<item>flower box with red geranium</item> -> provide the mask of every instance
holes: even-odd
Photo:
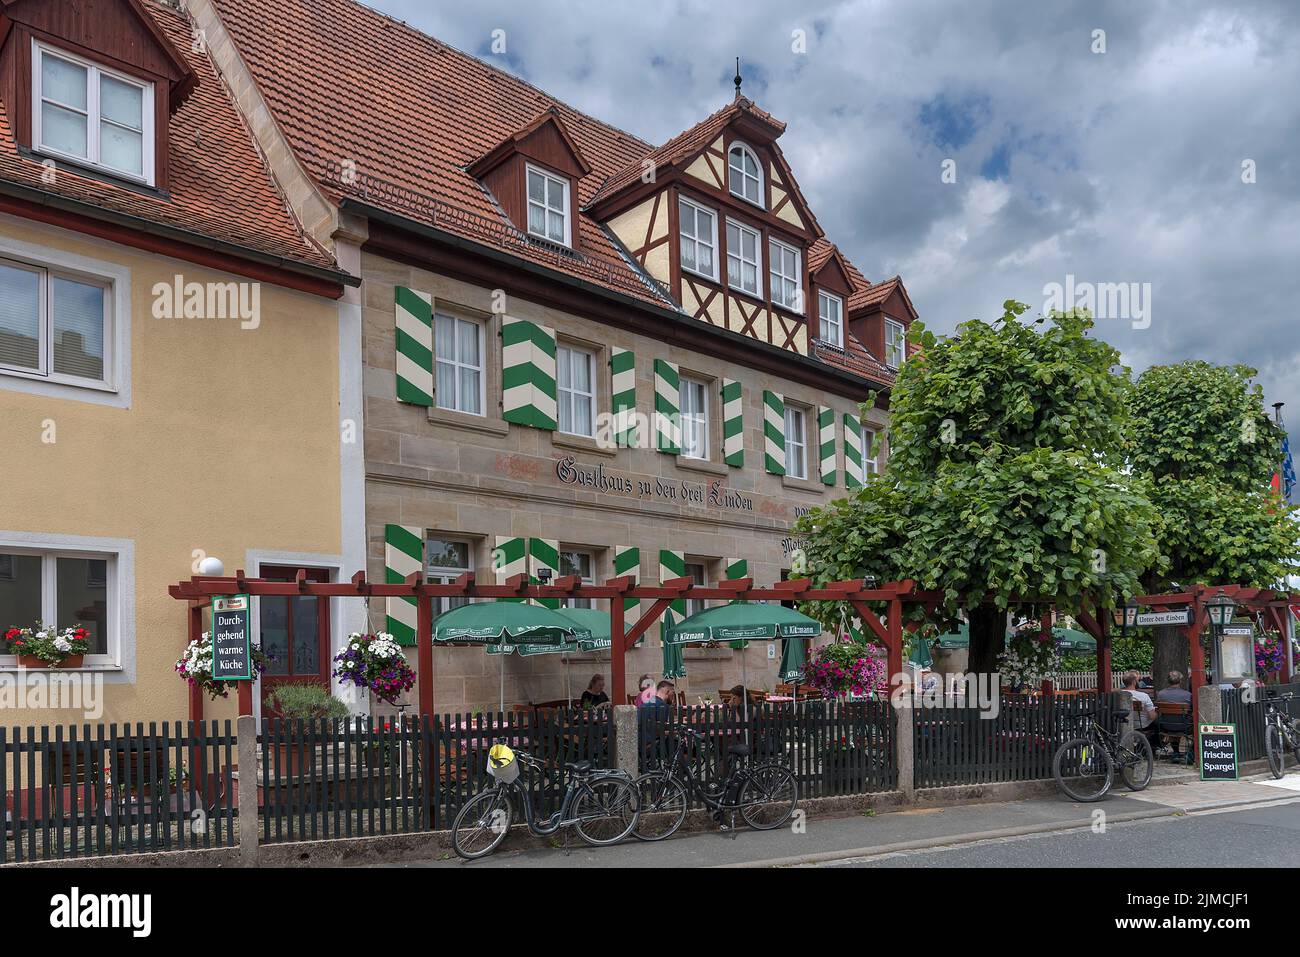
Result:
[[[78,625],[60,631],[39,621],[29,628],[10,627],[4,634],[10,653],[17,656],[19,666],[27,668],[82,668],[85,654],[89,651],[89,632]]]

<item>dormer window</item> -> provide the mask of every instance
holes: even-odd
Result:
[[[32,145],[37,152],[102,170],[108,173],[152,185],[154,181],[154,85],[33,41]]]
[[[822,340],[840,348],[844,348],[843,323],[843,301],[841,297],[819,290],[818,295],[820,330]]]
[[[529,234],[566,246],[571,246],[569,181],[528,163],[527,168],[527,230]]]
[[[905,347],[906,335],[904,325],[896,320],[885,318],[885,355],[886,365],[892,369],[899,369],[905,358]]]
[[[763,207],[762,173],[758,158],[752,149],[741,143],[734,143],[728,153],[728,173],[729,189],[732,194],[758,206]]]

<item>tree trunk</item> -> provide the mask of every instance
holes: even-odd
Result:
[[[968,667],[971,672],[978,674],[993,673],[998,671],[997,657],[1004,651],[1006,631],[1006,612],[991,605],[981,605],[968,609],[969,625],[969,644]]]
[[[1152,677],[1157,691],[1168,686],[1167,676],[1169,671],[1176,670],[1184,675],[1183,688],[1191,687],[1188,679],[1190,664],[1189,650],[1181,626],[1153,626],[1154,643],[1152,665]]]

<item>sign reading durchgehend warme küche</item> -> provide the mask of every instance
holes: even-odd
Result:
[[[1234,724],[1200,724],[1198,738],[1200,761],[1201,780],[1236,780],[1238,776],[1238,763],[1236,730]]]
[[[1191,621],[1189,609],[1180,609],[1178,610],[1141,613],[1136,616],[1136,625],[1141,626],[1178,625],[1188,625]]]
[[[250,614],[250,600],[248,594],[224,597],[213,597],[212,605],[213,678],[217,680],[248,680],[253,677],[252,668]]]

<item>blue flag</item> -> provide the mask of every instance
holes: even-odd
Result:
[[[1292,490],[1296,484],[1296,476],[1293,465],[1293,461],[1289,446],[1289,437],[1284,433],[1282,440],[1282,469],[1283,497],[1289,501]]]

